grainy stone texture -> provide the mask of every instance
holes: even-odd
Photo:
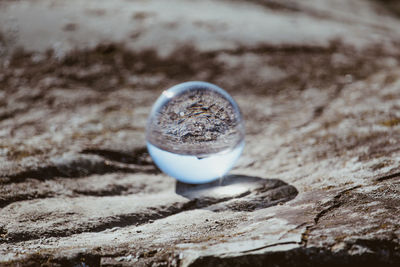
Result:
[[[365,265],[400,266],[400,47],[400,30],[399,7],[396,1],[340,0],[175,1],[57,1],[53,0],[5,1],[0,4],[0,265],[47,265],[132,266],[306,266],[325,265],[348,266]],[[230,176],[210,184],[194,186],[178,183],[158,171],[145,150],[145,123],[152,104],[164,89],[186,80],[203,80],[217,84],[228,91],[238,102],[246,121],[246,145],[243,155]]]

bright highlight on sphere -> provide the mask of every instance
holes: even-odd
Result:
[[[182,182],[197,184],[209,182],[224,176],[234,165],[240,156],[244,146],[245,127],[238,105],[227,92],[215,85],[204,82],[186,82],[177,85],[163,92],[154,105],[148,119],[146,135],[147,147],[152,158],[158,167],[164,172]]]

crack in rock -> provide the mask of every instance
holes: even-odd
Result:
[[[154,165],[150,164],[144,165],[145,164],[135,165],[124,164],[103,159],[79,157],[63,161],[59,160],[53,165],[49,165],[28,170],[12,175],[0,177],[0,184],[22,183],[29,179],[34,179],[42,181],[50,180],[56,178],[76,178],[85,177],[94,174],[102,174],[119,172],[126,173],[139,173],[156,174],[160,172]],[[138,160],[134,162],[141,162]]]
[[[375,180],[381,182],[383,181],[395,178],[399,178],[400,176],[400,172],[397,172],[395,173],[383,176],[380,177]]]
[[[89,154],[101,156],[101,157],[111,161],[123,163],[128,164],[134,164],[144,166],[144,165],[149,166],[155,166],[151,160],[146,147],[140,147],[130,152],[126,152],[114,150],[102,149],[93,148],[89,149],[85,149],[80,152],[83,154]]]
[[[361,187],[361,185],[357,185],[357,186],[352,187],[342,191],[336,195],[334,197],[332,200],[327,203],[331,203],[328,207],[320,211],[314,218],[314,223],[311,225],[306,226],[306,227],[305,231],[301,234],[301,239],[300,243],[303,247],[307,247],[308,239],[309,236],[312,230],[318,223],[321,218],[327,214],[335,209],[339,208],[343,203],[339,201],[343,195],[351,191]]]
[[[299,244],[299,242],[289,241],[287,242],[281,242],[267,245],[253,249],[249,250],[241,251],[241,253],[248,253],[257,251],[268,248],[277,246],[293,244]]]

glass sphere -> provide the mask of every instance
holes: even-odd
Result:
[[[244,145],[245,128],[239,107],[227,92],[215,85],[204,82],[186,82],[177,85],[163,92],[154,105],[148,119],[146,135],[147,148],[155,164],[164,172],[182,182],[196,184],[209,182],[222,177],[233,167],[242,152]]]

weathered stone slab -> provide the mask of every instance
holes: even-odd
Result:
[[[300,266],[331,265],[340,266],[371,265],[400,266],[400,196],[400,22],[395,1],[340,0],[330,1],[154,1],[39,1],[1,1],[0,6],[0,265],[36,265],[197,266]],[[170,86],[188,80],[203,80],[215,83],[228,91],[240,105],[246,122],[246,147],[237,165],[227,178],[204,185],[190,185],[179,183],[163,174],[155,167],[145,148],[145,125],[151,106],[161,92]]]

